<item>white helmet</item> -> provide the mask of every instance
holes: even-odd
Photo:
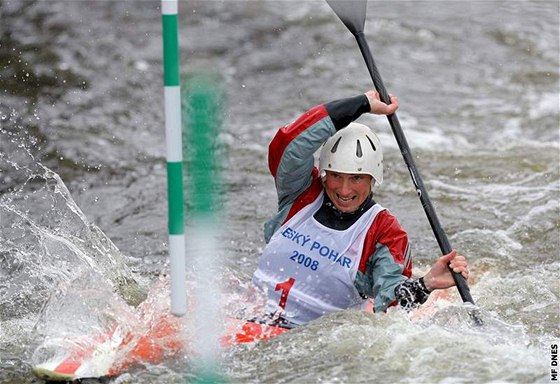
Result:
[[[341,173],[360,174],[370,174],[376,183],[381,184],[383,180],[383,155],[380,141],[376,134],[366,126],[362,124],[352,122],[346,127],[340,130],[326,141],[321,151],[319,164],[320,176],[324,178],[327,170]]]

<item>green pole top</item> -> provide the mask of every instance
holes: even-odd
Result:
[[[218,85],[218,80],[215,76],[204,74],[197,74],[187,81],[189,85],[186,97],[186,108],[184,108],[184,119],[186,126],[184,153],[184,157],[187,161],[189,173],[189,185],[187,186],[190,211],[193,215],[210,216],[217,210],[219,191],[221,185],[219,167],[221,160],[219,153],[217,140],[221,123],[220,112],[223,107],[220,105],[221,91]]]

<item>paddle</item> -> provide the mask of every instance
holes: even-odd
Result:
[[[390,99],[377,68],[365,37],[364,32],[367,0],[325,0],[344,24],[355,37],[376,89],[380,96],[381,101],[390,104]],[[405,137],[396,114],[387,116],[391,127],[420,199],[422,205],[441,250],[444,255],[450,253],[452,249],[446,234],[442,228],[414,161],[412,154]],[[451,271],[458,290],[463,301],[474,304],[467,282],[461,274]],[[479,324],[481,319],[476,318]]]

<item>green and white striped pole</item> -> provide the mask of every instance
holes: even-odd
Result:
[[[161,0],[163,35],[164,90],[165,110],[165,128],[167,155],[168,206],[169,249],[171,286],[171,313],[177,316],[183,316],[186,312],[185,251],[183,173],[181,107],[181,97],[179,67],[178,20],[178,5],[177,0]]]

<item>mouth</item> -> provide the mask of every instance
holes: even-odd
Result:
[[[340,196],[339,194],[336,194],[337,200],[341,202],[342,203],[347,204],[355,200],[355,196],[347,197]]]

